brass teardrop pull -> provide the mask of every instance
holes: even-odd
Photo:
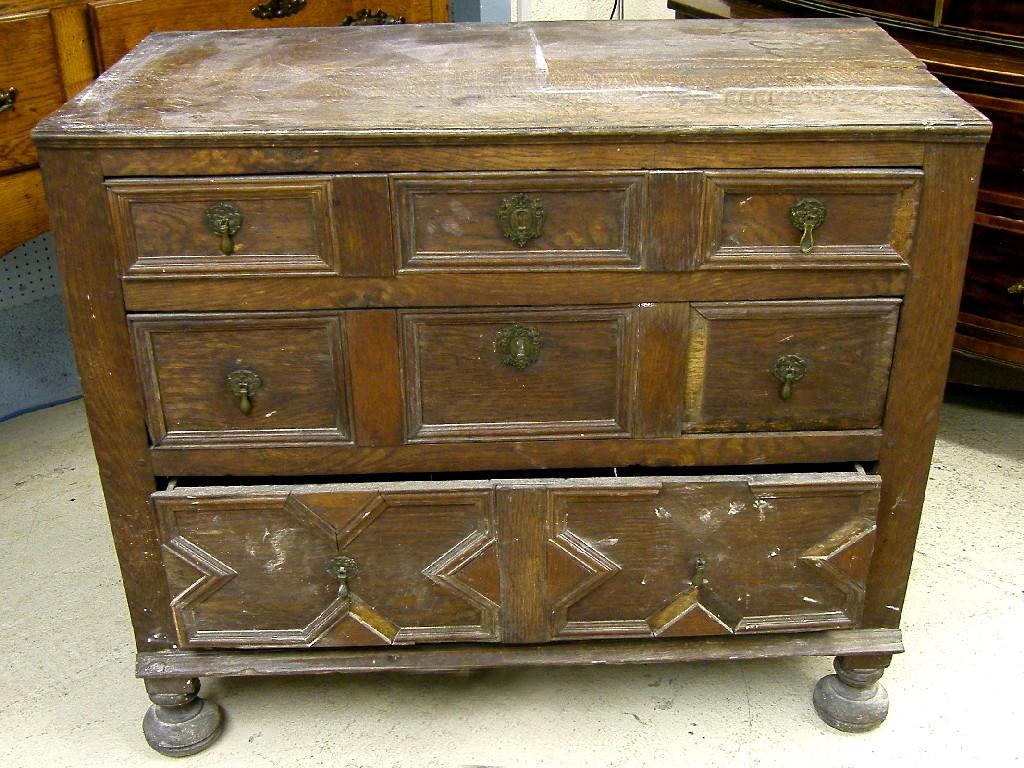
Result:
[[[780,399],[787,401],[792,397],[792,385],[803,378],[806,373],[807,367],[806,361],[798,355],[790,354],[781,356],[776,360],[772,368],[773,375],[781,382]]]
[[[210,206],[205,213],[207,225],[213,233],[221,237],[219,248],[224,255],[231,255],[234,250],[233,236],[238,232],[243,223],[243,219],[240,209],[234,204],[227,202],[221,202]]]
[[[353,558],[346,556],[339,556],[331,559],[327,566],[327,572],[339,581],[338,595],[341,599],[350,600],[350,589],[349,580],[358,574],[358,565]]]
[[[257,373],[249,369],[238,369],[230,373],[227,378],[227,383],[230,390],[238,399],[239,408],[243,414],[248,415],[252,412],[252,395],[262,387],[262,379]]]
[[[804,198],[791,207],[789,213],[790,220],[794,227],[802,232],[800,243],[801,252],[806,253],[810,251],[814,244],[813,231],[825,221],[827,214],[827,207],[821,202],[812,198]]]
[[[698,554],[695,559],[694,564],[694,569],[690,581],[693,588],[699,588],[705,583],[705,571],[707,563],[706,557],[702,554]]]

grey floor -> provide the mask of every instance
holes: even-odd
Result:
[[[209,681],[204,691],[224,706],[228,717],[224,736],[210,750],[183,763],[192,766],[399,768],[523,766],[729,766],[1006,765],[1021,761],[1024,672],[1020,651],[1024,625],[1024,400],[961,394],[947,398],[905,617],[906,654],[897,658],[884,679],[893,703],[888,721],[873,734],[849,735],[832,731],[818,721],[809,703],[812,686],[829,668],[829,659],[808,659],[542,671],[493,671],[467,676],[373,676]],[[158,766],[171,762],[148,751],[139,728],[147,700],[132,671],[133,648],[81,403],[75,402],[0,423],[0,588],[4,597],[0,636],[0,766]]]

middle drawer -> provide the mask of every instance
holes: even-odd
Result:
[[[842,300],[705,303],[661,303],[613,306],[428,309],[379,309],[311,312],[132,315],[129,322],[154,445],[185,448],[331,444],[332,454],[361,447],[543,439],[616,438],[669,438],[699,433],[865,430],[881,427],[899,307],[898,299],[846,299]]]

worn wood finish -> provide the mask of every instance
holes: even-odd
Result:
[[[294,15],[267,19],[256,18],[251,11],[253,2],[227,2],[212,4],[203,0],[181,0],[172,6],[158,0],[100,0],[87,3],[97,59],[103,69],[110,67],[150,33],[181,30],[258,29],[285,27],[324,27],[335,26],[364,7],[362,0],[333,0],[329,2],[310,2]],[[432,0],[388,0],[379,6],[393,17],[403,16],[409,24],[447,20],[447,13],[435,15]]]
[[[48,170],[91,419],[139,646],[139,672],[194,698],[194,676],[650,661],[836,653],[849,686],[875,680],[901,646],[897,627],[925,484],[986,123],[869,24],[809,21],[765,25],[741,22],[512,25],[158,35],[36,130]],[[333,271],[315,275],[260,269],[171,274],[121,269],[115,244],[127,241],[106,188],[275,184],[285,177],[319,187],[317,243],[334,242]],[[223,389],[185,397],[256,355],[289,392],[278,419],[347,410],[330,439],[292,440],[284,423],[272,439],[235,429]],[[492,209],[510,190],[549,203],[548,228],[512,247],[504,244]],[[806,194],[824,198],[831,211],[807,255],[796,247],[787,207]],[[147,427],[142,391],[175,401],[181,436]],[[772,370],[784,355],[800,355],[807,367],[785,391]],[[306,215],[273,224],[299,243]],[[328,648],[413,642],[423,648],[333,651]],[[129,360],[129,329],[137,331],[141,383]],[[789,475],[749,474],[754,465],[785,465]],[[172,343],[145,348],[165,323]],[[339,484],[309,486],[312,477],[334,475]],[[189,202],[175,193],[164,200],[175,211]],[[273,391],[252,393],[255,414]],[[227,486],[230,476],[254,478],[254,485]]]
[[[5,225],[0,230],[0,255],[4,255],[18,245],[46,230],[49,226],[49,216],[45,205],[41,204],[43,199],[43,181],[38,170],[28,170],[0,176],[0,210],[5,211]]]
[[[147,680],[180,676],[186,674],[209,676],[241,676],[358,673],[376,671],[442,672],[477,669],[669,663],[869,653],[902,653],[904,649],[900,630],[859,629],[787,634],[665,639],[655,643],[648,640],[569,642],[544,645],[468,645],[418,646],[406,648],[325,650],[316,652],[258,651],[174,651],[138,654],[135,673]]]
[[[37,141],[93,136],[135,143],[163,136],[178,140],[241,137],[250,146],[309,136],[396,142],[472,137],[749,135],[752,130],[808,136],[843,136],[854,125],[872,134],[911,137],[927,122],[930,136],[985,137],[989,124],[932,79],[917,61],[869,22],[852,20],[769,26],[727,21],[687,24],[623,22],[613,37],[602,22],[561,22],[509,25],[469,24],[275,30],[271,35],[257,30],[153,35],[90,91],[92,95],[53,115],[36,128]],[[315,77],[279,88],[279,73],[294,68],[316,72]],[[799,78],[786,76],[795,61],[783,54],[798,49]],[[364,78],[367,69],[387,69],[388,77]],[[466,56],[467,45],[488,55]]]
[[[146,402],[149,431],[154,444],[200,446],[236,444],[243,446],[269,442],[293,444],[351,442],[351,405],[343,314],[267,314],[134,316],[129,321],[142,390]],[[251,371],[259,377],[259,386],[249,396],[249,413],[244,410],[240,396],[232,389],[229,379],[235,371]]]
[[[885,408],[888,379],[900,303],[898,299],[867,299],[858,301],[692,304],[686,376],[686,398],[684,431],[742,431],[804,429],[860,429],[880,426]],[[784,391],[784,383],[773,370],[781,358],[795,356],[804,366],[799,379],[792,382],[788,399]]]
[[[636,373],[635,344],[636,309],[629,307],[478,311],[401,312],[407,434],[408,440],[500,439],[504,437],[631,435],[633,394]],[[502,337],[507,334],[534,334],[528,341],[509,336],[510,350],[502,350]],[[533,358],[527,353],[510,359],[519,343],[535,347]]]

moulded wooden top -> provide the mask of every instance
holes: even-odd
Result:
[[[872,22],[865,20],[780,19],[776,20],[562,22],[515,24],[443,24],[342,28],[310,28],[153,34],[78,97],[39,124],[33,134],[40,144],[95,137],[110,141],[212,141],[243,145],[325,137],[372,141],[501,139],[509,136],[590,137],[723,135],[737,138],[765,132],[790,135],[915,135],[982,140],[990,131],[987,120],[930,76],[921,64]]]

